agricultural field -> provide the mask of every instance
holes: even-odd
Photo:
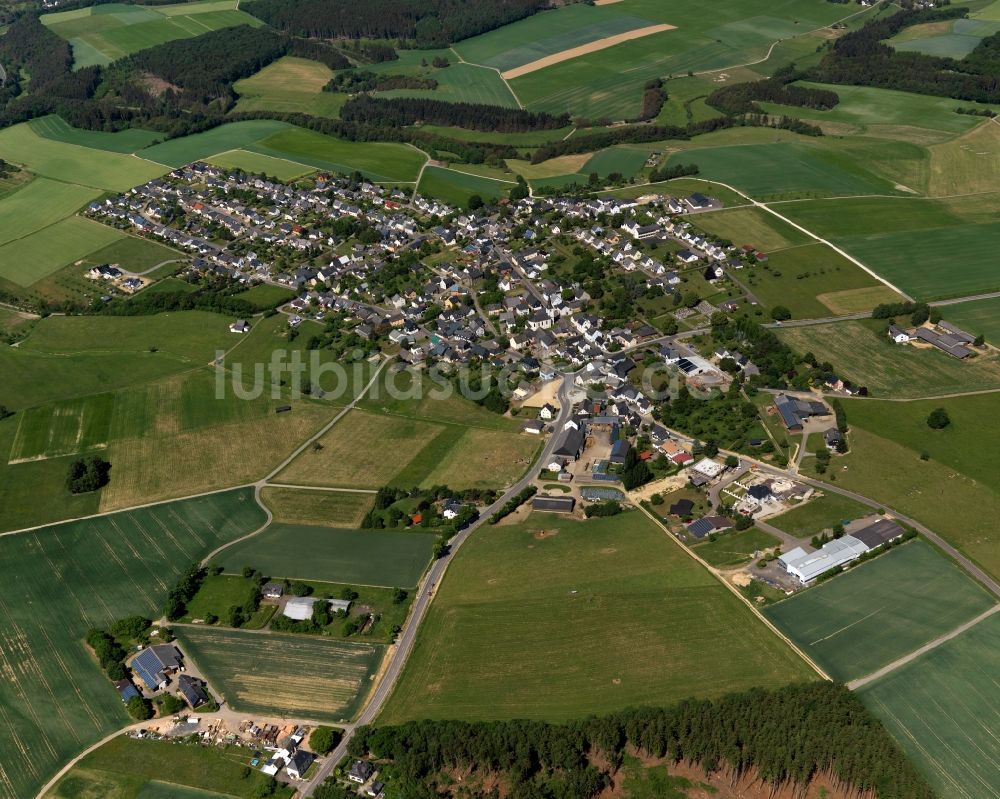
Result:
[[[238,711],[335,722],[350,719],[359,711],[370,688],[370,682],[384,654],[384,647],[376,644],[349,643],[316,636],[270,633],[263,647],[260,634],[215,628],[183,627],[175,631],[183,649],[226,703]]]
[[[849,521],[870,515],[873,511],[870,507],[833,492],[818,494],[805,503],[768,520],[770,524],[795,537],[811,537],[839,523],[845,524]]]
[[[763,210],[753,207],[704,213],[692,218],[692,224],[704,231],[727,240],[739,247],[748,244],[760,251],[770,254],[776,251],[814,243],[813,239],[795,228]]]
[[[158,143],[137,152],[144,159],[169,168],[176,168],[192,162],[245,147],[289,128],[287,123],[274,120],[251,120],[230,123],[216,127],[206,131]]]
[[[240,97],[234,112],[269,111],[300,113],[337,118],[340,110],[346,99],[345,95],[321,91],[334,75],[331,69],[318,61],[286,56],[270,64],[252,76],[235,82],[234,89]]]
[[[79,209],[100,195],[100,190],[39,177],[26,184],[17,191],[0,200],[0,246],[42,230],[73,214]]]
[[[755,553],[778,546],[781,542],[771,534],[754,528],[722,535],[715,541],[708,541],[693,547],[693,551],[710,565],[720,569],[733,568],[748,563]]]
[[[128,271],[144,273],[168,262],[182,263],[190,260],[188,255],[152,240],[144,239],[133,236],[128,236],[89,254],[83,260],[83,266],[106,264],[116,264]]]
[[[482,103],[517,108],[517,100],[508,85],[493,68],[457,61],[454,52],[447,50],[422,50],[400,51],[398,60],[362,67],[361,71],[434,79],[438,85],[434,90],[402,89],[377,92],[377,97],[422,97],[445,101]],[[451,64],[447,67],[435,68],[430,63],[437,56],[447,58]],[[346,99],[346,95],[335,95]]]
[[[984,335],[987,341],[996,346],[1000,346],[1000,298],[973,301],[952,305],[942,309],[948,321],[953,323],[975,335]]]
[[[236,491],[74,522],[0,538],[0,551],[8,587],[0,601],[0,639],[6,642],[0,655],[4,673],[18,673],[18,680],[0,682],[0,707],[4,708],[5,725],[0,726],[0,748],[5,753],[0,771],[0,798],[15,799],[34,794],[62,763],[125,722],[127,717],[117,694],[82,643],[86,630],[129,614],[157,615],[173,582],[182,571],[216,547],[241,536],[263,523],[264,515],[249,491]]]
[[[651,153],[650,147],[617,146],[604,149],[597,153],[586,162],[580,171],[587,174],[596,173],[600,176],[605,177],[612,173],[618,172],[625,177],[631,177],[637,174],[644,166]]]
[[[401,679],[379,719],[384,724],[419,718],[565,720],[639,704],[665,704],[690,696],[716,696],[752,685],[776,686],[810,678],[810,669],[763,626],[756,623],[744,606],[642,514],[634,512],[624,516],[579,522],[537,513],[521,524],[493,528],[488,535],[472,537],[460,551],[439,589]],[[627,668],[621,657],[628,651]]]
[[[490,178],[456,170],[433,166],[428,166],[424,171],[418,187],[419,194],[440,200],[459,208],[465,208],[471,195],[477,194],[484,200],[488,201],[503,197],[506,191],[516,185],[513,180],[508,181]]]
[[[1000,670],[1000,615],[993,615],[960,635],[860,690],[860,696],[869,709],[883,722],[915,764],[924,772],[939,795],[961,799],[1000,796],[1000,772],[995,765],[1000,759],[1000,745],[995,734],[996,721],[1000,714],[1000,697],[996,677]]]
[[[69,216],[43,229],[0,245],[0,278],[22,288],[31,286],[44,278],[57,272],[68,264],[86,257],[90,253],[124,239],[126,235],[115,229],[81,217]]]
[[[867,675],[972,619],[996,604],[995,598],[929,544],[921,540],[914,540],[801,593],[765,608],[765,615],[829,673],[835,679],[846,681]]]
[[[779,330],[778,337],[799,353],[813,352],[821,361],[829,361],[841,376],[860,386],[867,386],[873,397],[910,399],[957,392],[1000,388],[1000,356],[992,352],[984,352],[971,359],[960,361],[936,349],[894,344],[880,332],[885,325],[884,320],[864,320],[831,323]]]
[[[209,0],[205,1],[150,7],[112,3],[44,15],[40,18],[44,24],[71,44],[74,57],[74,68],[108,64],[129,54],[173,40],[198,36],[210,31],[240,25],[261,26],[260,20],[238,10],[238,0]]]
[[[413,182],[427,157],[422,151],[404,144],[377,142],[353,142],[340,139],[302,128],[288,127],[281,131],[248,144],[243,148],[253,152],[289,160],[319,169],[348,174],[356,170],[375,181],[391,183]]]
[[[429,562],[436,536],[431,533],[339,529],[328,527],[273,523],[265,531],[228,549],[220,556],[235,568],[250,565],[271,576],[336,583],[391,587],[415,587]]]
[[[995,192],[997,184],[989,177],[1000,168],[1000,125],[990,120],[963,135],[943,143],[933,145],[928,148],[930,156],[928,186],[928,194],[935,196],[944,196]]]
[[[911,26],[886,42],[896,50],[904,52],[915,52],[937,57],[963,59],[973,51],[983,39],[1000,31],[1000,21],[972,19],[956,19],[942,22]]]
[[[131,738],[121,734],[85,757],[66,774],[47,795],[45,799],[225,799],[229,797],[252,799],[266,782],[266,777],[256,770],[245,776],[243,772],[249,757],[244,749],[193,745],[179,745],[173,742]],[[278,799],[287,799],[291,794],[291,788],[279,786],[274,795]]]
[[[135,128],[115,132],[95,131],[73,127],[56,114],[33,119],[27,123],[33,132],[44,138],[69,144],[115,153],[130,154],[153,144],[163,137],[162,133]]]
[[[262,500],[272,512],[276,522],[300,525],[318,525],[349,528],[359,528],[367,512],[373,507],[373,497],[371,493],[348,492],[286,488],[267,486],[262,491]]]
[[[267,175],[281,181],[288,181],[296,179],[316,171],[315,167],[298,163],[284,159],[240,149],[236,149],[208,157],[207,162],[226,169],[235,169],[250,173]]]
[[[250,302],[262,310],[276,307],[295,298],[296,294],[291,289],[271,284],[261,283],[235,295],[236,298]]]

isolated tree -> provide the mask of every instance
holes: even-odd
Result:
[[[947,412],[944,408],[940,407],[931,411],[927,418],[927,425],[933,429],[942,429],[948,426],[951,421]]]
[[[70,465],[67,476],[67,488],[72,494],[88,493],[99,489],[108,483],[111,463],[95,456],[75,459]]]
[[[772,307],[771,316],[775,321],[783,321],[791,319],[792,315],[790,311],[787,307],[780,305]]]
[[[138,721],[146,720],[152,717],[152,711],[149,701],[140,696],[135,696],[130,698],[126,706],[127,711],[132,718]]]
[[[467,205],[468,210],[476,210],[481,208],[484,206],[484,202],[481,196],[477,194],[473,194],[468,198]]]
[[[985,338],[983,334],[979,334],[973,341],[973,345],[977,347],[982,347],[985,343]],[[0,418],[2,418],[2,413],[3,409],[0,406]]]
[[[319,726],[314,729],[309,738],[309,746],[312,751],[318,754],[328,754],[340,740],[342,736],[341,731],[327,726]]]

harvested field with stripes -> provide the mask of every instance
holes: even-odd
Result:
[[[0,763],[0,799],[22,799],[33,794],[70,758],[129,720],[117,694],[82,641],[87,630],[133,613],[157,617],[171,586],[182,571],[220,545],[256,529],[265,518],[251,491],[234,491],[154,507],[51,526],[32,532],[0,536],[0,564],[6,585],[0,596]]]
[[[184,650],[231,707],[239,711],[303,717],[327,721],[351,719],[360,709],[384,653],[382,645],[349,643],[316,636],[249,632],[211,628],[185,627],[176,631]]]

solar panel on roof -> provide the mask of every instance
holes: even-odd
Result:
[[[160,662],[155,653],[150,650],[145,650],[138,655],[132,662],[132,668],[149,688],[153,689],[157,688],[162,680],[162,667]]]

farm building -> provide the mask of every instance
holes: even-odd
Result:
[[[797,547],[785,554],[780,556],[779,560],[788,573],[799,579],[803,583],[808,583],[825,573],[855,560],[869,550],[869,545],[849,534],[827,543],[817,551],[808,554],[802,547]]]
[[[295,597],[288,600],[283,610],[283,615],[294,620],[301,621],[311,619],[313,611],[313,606],[316,602],[323,601],[327,602],[332,612],[344,611],[345,613],[349,611],[351,604],[349,600],[331,599],[324,599],[313,597]]]
[[[575,506],[575,499],[571,497],[551,497],[544,496],[534,498],[532,502],[532,510],[539,511],[563,513],[571,513]]]
[[[689,523],[687,527],[689,533],[696,538],[700,539],[709,534],[729,529],[733,526],[733,522],[728,518],[720,516],[707,516]]]
[[[926,327],[921,327],[916,330],[915,339],[931,345],[951,356],[961,359],[965,359],[974,353],[965,345],[972,342],[972,338],[959,329],[951,325],[945,328],[948,323],[941,323],[941,327],[947,332],[941,333]],[[959,331],[954,334],[951,330]]]
[[[209,702],[209,697],[202,683],[198,680],[186,674],[182,674],[178,679],[178,689],[191,708],[195,709]]]
[[[182,657],[176,647],[170,644],[150,646],[142,651],[132,660],[130,667],[152,692],[167,685],[169,675],[181,667]]]
[[[540,435],[544,427],[544,423],[539,420],[527,420],[522,427],[523,432],[536,435]]]
[[[625,499],[624,493],[617,489],[591,486],[587,486],[580,489],[581,497],[585,500],[594,502],[603,501],[621,501]]]
[[[869,520],[859,520],[864,526],[859,529],[850,531],[851,536],[861,541],[870,549],[874,549],[902,536],[905,531],[900,525],[891,519],[880,518],[873,522]]]
[[[127,704],[130,699],[134,697],[140,696],[139,692],[131,681],[130,679],[125,678],[120,680],[114,681],[114,685],[120,696],[123,703]]]
[[[563,431],[561,440],[553,452],[553,456],[577,459],[584,447],[585,435],[582,427],[571,427]]]
[[[245,320],[240,319],[230,324],[229,329],[232,332],[240,334],[249,332],[250,328],[250,324]]]
[[[829,411],[823,403],[818,401],[804,400],[782,394],[778,394],[774,401],[774,406],[778,412],[787,430],[791,432],[800,432],[806,419],[814,416],[829,415]]]

